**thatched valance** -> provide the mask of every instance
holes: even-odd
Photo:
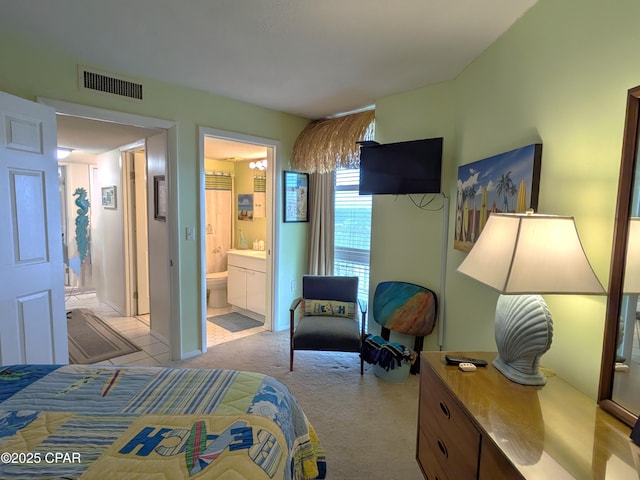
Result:
[[[359,164],[360,151],[359,146],[356,142],[366,140],[373,140],[373,124],[375,112],[372,110],[334,118],[315,121],[309,124],[300,134],[295,142],[291,161],[293,169],[309,173],[327,173],[340,168],[357,168]]]

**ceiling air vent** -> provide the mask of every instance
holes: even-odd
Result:
[[[130,80],[123,77],[79,66],[78,70],[79,76],[79,84],[81,88],[105,93],[115,95],[136,101],[142,101],[143,97],[143,85]]]

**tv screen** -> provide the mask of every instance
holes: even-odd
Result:
[[[385,144],[362,145],[360,153],[360,175],[359,194],[410,194],[439,193],[441,189],[441,176],[443,137]]]

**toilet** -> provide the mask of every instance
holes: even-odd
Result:
[[[227,299],[227,276],[228,272],[224,270],[224,272],[208,273],[206,281],[208,297],[208,308],[222,308],[228,306]]]

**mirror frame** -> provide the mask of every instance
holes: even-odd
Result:
[[[626,256],[626,249],[629,225],[630,209],[632,199],[636,161],[638,153],[638,139],[640,116],[640,86],[628,89],[624,131],[618,188],[617,204],[615,218],[609,289],[607,301],[600,379],[598,394],[598,403],[600,407],[630,426],[634,425],[638,419],[638,415],[626,409],[612,399],[616,352],[622,299],[622,289]]]

